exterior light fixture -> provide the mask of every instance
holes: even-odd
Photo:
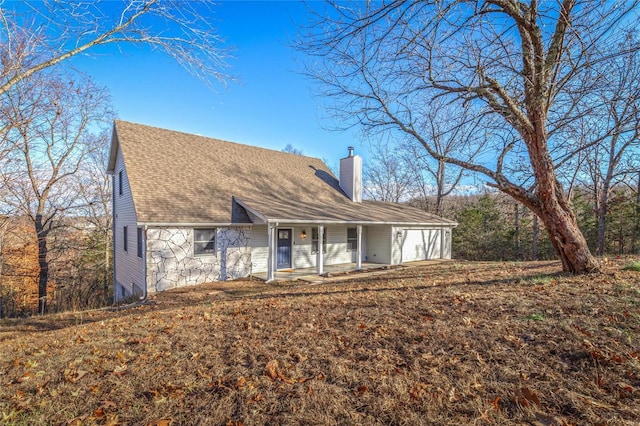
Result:
[[[306,230],[302,230],[301,235],[300,234],[302,240],[306,239],[307,235]]]

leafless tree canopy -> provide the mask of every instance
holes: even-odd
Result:
[[[592,0],[524,1],[505,0],[475,1],[396,1],[346,3],[332,2],[322,7],[310,3],[316,18],[302,38],[299,47],[313,57],[307,72],[322,83],[322,94],[333,98],[332,111],[344,126],[360,126],[370,133],[385,132],[418,144],[434,159],[483,175],[490,184],[524,204],[541,218],[566,271],[583,272],[598,270],[598,263],[591,255],[579,229],[557,169],[589,147],[567,138],[567,129],[591,110],[592,92],[604,83],[602,76],[610,71],[610,62],[639,48],[633,30],[638,18],[637,2],[604,2]],[[438,114],[441,122],[451,122],[449,129],[440,129],[441,134],[454,133],[460,122],[447,115],[452,112],[468,123],[478,119],[478,127],[462,148],[446,153],[438,150],[431,133],[425,131],[427,118]],[[453,108],[433,108],[442,101]]]
[[[5,103],[0,110],[0,122],[7,124],[6,139],[13,149],[0,161],[0,188],[6,192],[0,203],[0,210],[16,217],[27,218],[33,227],[38,244],[39,281],[38,288],[43,310],[45,306],[51,256],[55,250],[50,235],[59,228],[69,226],[69,221],[77,220],[88,205],[85,201],[84,186],[77,184],[84,174],[86,180],[88,160],[105,146],[105,140],[100,137],[105,125],[109,127],[113,116],[109,109],[109,101],[105,90],[97,87],[89,80],[74,80],[47,73],[38,73],[13,85],[3,96]]]
[[[47,0],[39,2],[19,3],[4,2],[0,7],[0,59],[2,68],[0,74],[0,95],[4,94],[13,85],[37,72],[58,64],[75,55],[92,53],[97,46],[111,44],[121,46],[126,43],[146,44],[165,52],[194,75],[207,83],[227,81],[229,77],[226,73],[228,52],[223,46],[223,41],[214,28],[213,2],[205,0],[195,2],[172,0],[128,0],[104,2],[64,0]]]

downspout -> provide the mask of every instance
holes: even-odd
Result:
[[[112,176],[112,251],[113,273],[113,290],[114,292],[113,297],[113,301],[114,305],[117,304],[117,295],[116,286],[117,282],[116,277],[116,239],[116,219],[117,217],[115,201],[116,197],[115,192],[115,172]]]
[[[143,251],[143,263],[142,267],[143,273],[143,297],[141,298],[141,302],[146,301],[147,297],[147,240],[147,234],[148,226],[144,225],[143,239],[143,243],[144,243],[142,247]]]

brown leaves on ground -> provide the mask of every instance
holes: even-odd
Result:
[[[151,298],[154,303],[118,312],[95,312],[6,321],[0,329],[0,424],[141,425],[215,424],[242,425],[267,424],[533,424],[538,425],[635,424],[640,415],[640,274],[619,268],[627,262],[609,262],[603,275],[569,276],[561,274],[558,262],[514,263],[448,263],[427,267],[398,269],[388,274],[324,285],[267,286],[255,281],[217,283],[162,293]]]

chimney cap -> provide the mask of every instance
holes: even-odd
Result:
[[[353,146],[349,146],[348,149],[348,157],[353,157],[354,153],[354,148]]]

